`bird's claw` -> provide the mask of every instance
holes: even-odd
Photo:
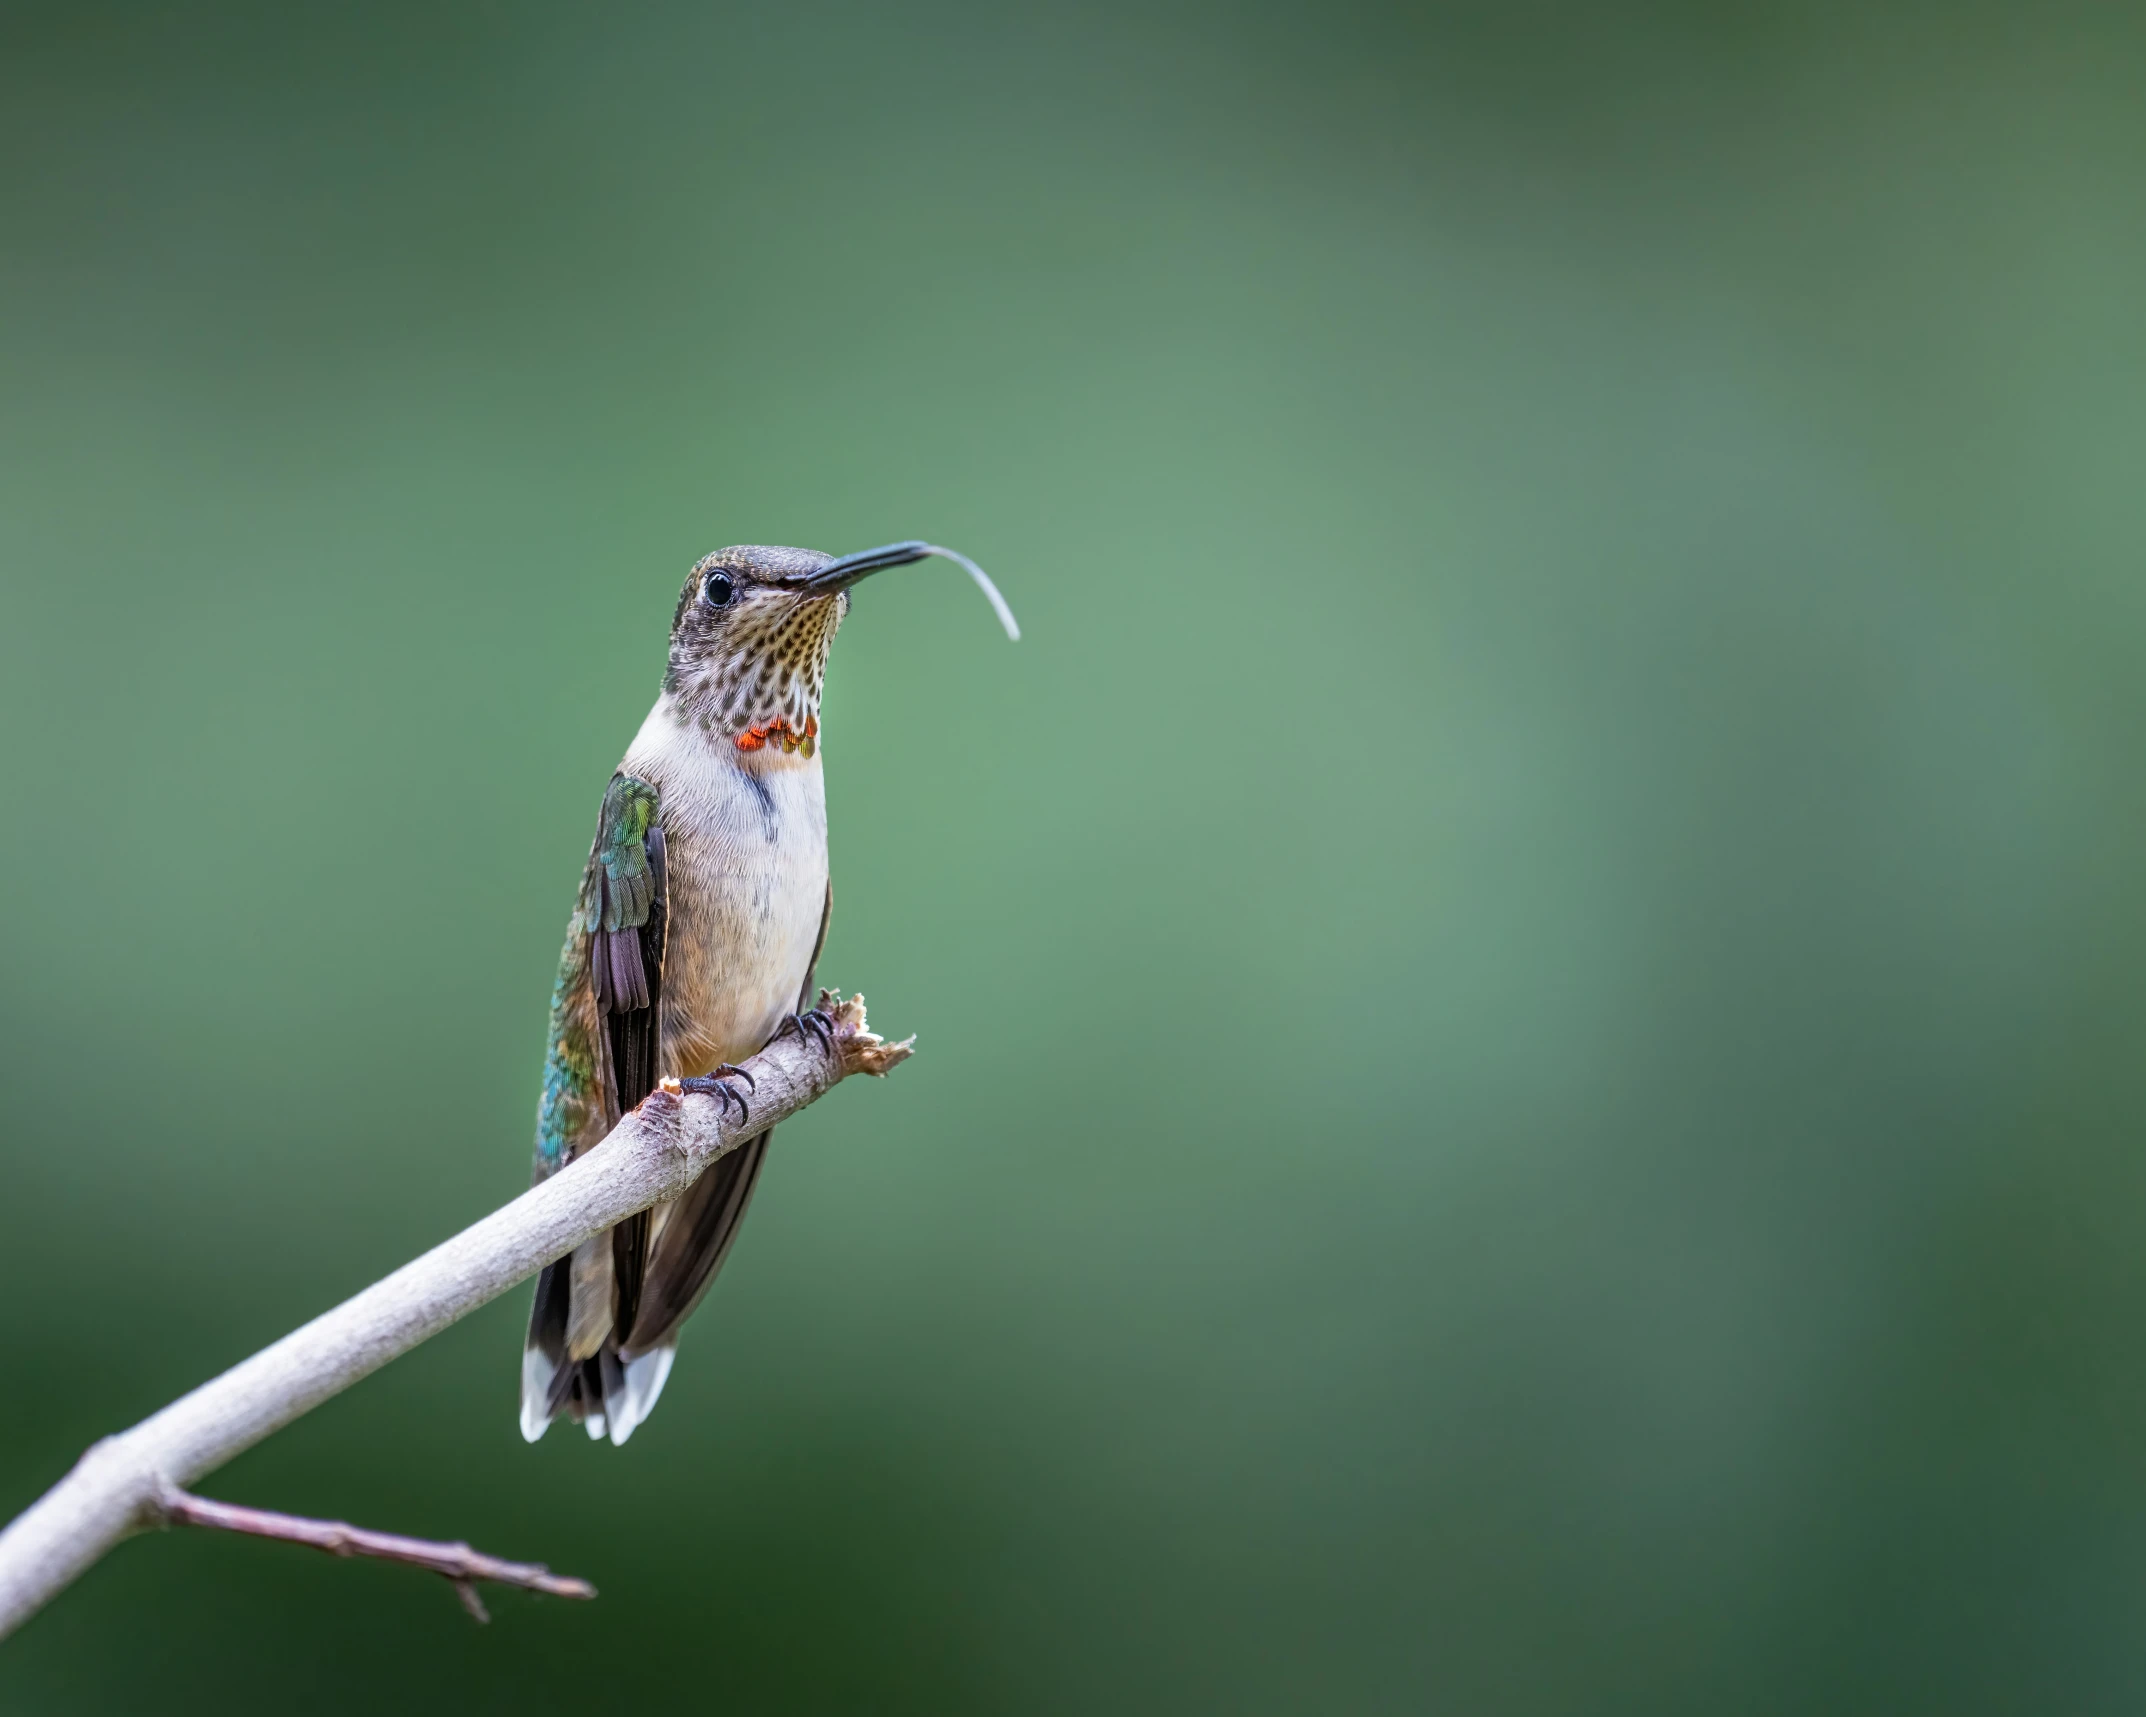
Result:
[[[753,1075],[745,1069],[726,1063],[714,1068],[709,1075],[683,1079],[678,1082],[681,1092],[716,1095],[722,1099],[726,1106],[735,1104],[742,1122],[750,1119],[750,1111],[745,1099],[726,1082],[730,1077],[742,1078],[749,1088],[757,1088]]]
[[[771,1041],[793,1032],[803,1041],[812,1040],[826,1053],[833,1055],[834,1021],[824,1009],[814,1008],[787,1016],[780,1022]]]

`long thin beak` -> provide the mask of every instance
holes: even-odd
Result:
[[[805,582],[816,595],[843,589],[880,570],[921,561],[936,552],[922,541],[908,541],[866,550],[840,558]]]
[[[879,547],[842,557],[805,581],[803,587],[817,595],[843,590],[875,572],[932,558],[945,558],[963,567],[986,595],[1009,638],[1018,640],[1021,631],[1009,607],[983,569],[958,551],[914,540]]]

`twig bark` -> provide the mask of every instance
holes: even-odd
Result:
[[[629,1215],[680,1192],[718,1157],[807,1105],[852,1073],[884,1074],[910,1054],[911,1043],[887,1043],[867,1030],[863,1000],[822,992],[821,1002],[836,1024],[829,1049],[800,1036],[784,1036],[744,1064],[753,1075],[749,1121],[713,1096],[658,1091],[589,1153],[503,1208],[130,1429],[94,1445],[65,1477],[0,1534],[0,1638],[11,1632],[123,1537],[159,1522],[167,1494],[199,1478]]]
[[[168,1486],[159,1501],[158,1513],[166,1523],[202,1527],[303,1545],[346,1557],[356,1556],[401,1562],[446,1576],[473,1617],[481,1623],[490,1619],[472,1583],[482,1579],[567,1598],[594,1599],[597,1590],[587,1580],[554,1574],[543,1564],[513,1562],[478,1552],[466,1543],[442,1543],[364,1529],[344,1522],[324,1521],[215,1501]]]

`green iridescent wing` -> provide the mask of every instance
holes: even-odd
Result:
[[[598,1140],[652,1090],[656,1078],[666,900],[660,797],[655,786],[619,773],[606,791],[594,842],[565,940],[552,998],[550,1030],[537,1129],[535,1179],[544,1178]]]
[[[667,914],[660,794],[652,784],[621,772],[608,787],[555,981],[536,1140],[534,1178],[541,1180],[594,1145],[653,1089],[660,1066],[663,956]],[[540,1275],[527,1345],[554,1370],[564,1361],[571,1300],[569,1260],[561,1259]],[[648,1248],[649,1218],[644,1212],[612,1230],[613,1328],[631,1330],[637,1313]]]

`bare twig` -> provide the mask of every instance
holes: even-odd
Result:
[[[745,1064],[754,1077],[749,1121],[711,1096],[658,1090],[591,1152],[475,1225],[125,1432],[95,1444],[66,1476],[0,1534],[0,1638],[17,1627],[121,1538],[158,1522],[167,1492],[190,1483],[623,1219],[681,1191],[717,1158],[799,1110],[852,1073],[883,1074],[910,1054],[910,1042],[888,1043],[868,1032],[862,1000],[821,993],[836,1026],[828,1050],[799,1035],[779,1039]]]
[[[317,1520],[207,1499],[167,1486],[157,1505],[163,1521],[273,1539],[312,1547],[338,1556],[375,1558],[409,1564],[444,1576],[454,1585],[464,1605],[479,1623],[490,1620],[472,1582],[483,1579],[567,1598],[594,1599],[597,1590],[587,1580],[554,1574],[543,1564],[510,1562],[474,1550],[468,1543],[442,1543],[364,1529],[342,1522]]]

